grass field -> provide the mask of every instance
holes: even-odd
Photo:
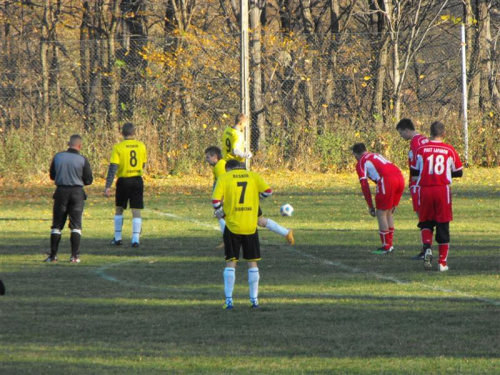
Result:
[[[89,197],[85,212],[80,265],[69,263],[69,233],[64,231],[57,264],[44,264],[44,254],[48,249],[51,218],[52,186],[3,186],[0,192],[0,277],[7,286],[7,295],[0,297],[0,374],[103,374],[230,373],[419,374],[498,374],[500,370],[500,186],[500,169],[466,170],[464,178],[453,186],[455,220],[451,226],[452,240],[448,273],[424,272],[422,263],[409,259],[420,250],[419,235],[407,193],[396,215],[395,253],[383,256],[369,253],[380,245],[375,220],[368,215],[355,175],[262,174],[275,189],[275,195],[262,204],[265,215],[295,230],[296,247],[286,245],[284,239],[266,230],[260,231],[262,245],[260,310],[249,310],[246,265],[241,263],[237,271],[234,311],[223,311],[223,250],[215,248],[222,241],[210,205],[210,178],[177,178],[148,181],[141,248],[133,250],[129,245],[131,221],[128,215],[123,231],[127,246],[112,248],[108,244],[112,236],[113,202],[102,197],[102,182],[87,190]],[[279,206],[286,202],[293,204],[296,213],[290,218],[279,217]]]

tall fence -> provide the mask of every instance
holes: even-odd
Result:
[[[84,151],[97,171],[104,173],[111,145],[119,139],[119,128],[124,121],[132,121],[138,125],[139,135],[148,145],[151,172],[156,174],[201,170],[203,149],[211,144],[219,145],[223,128],[231,124],[240,107],[239,33],[209,34],[193,28],[191,32],[173,34],[168,38],[152,36],[127,40],[99,38],[44,40],[17,39],[3,40],[1,64],[0,103],[0,172],[17,174],[47,166],[54,151],[60,150],[71,133],[82,132],[86,139]],[[395,133],[396,110],[400,108],[400,116],[414,118],[420,131],[426,133],[431,120],[440,119],[447,124],[452,141],[461,149],[461,88],[460,29],[453,24],[435,30],[415,53],[409,56],[403,41],[396,47],[389,38],[387,46],[378,33],[345,33],[318,38],[262,32],[260,60],[255,60],[256,51],[251,49],[251,101],[252,105],[251,148],[255,155],[253,164],[261,167],[330,170],[341,170],[352,166],[349,145],[361,141],[399,163],[404,163],[407,145]],[[485,141],[496,142],[499,137],[498,125],[488,127],[479,122],[471,127],[471,163],[493,165],[498,162],[498,150],[488,156]],[[398,48],[398,71],[394,69],[395,48]],[[386,60],[381,59],[386,48]]]

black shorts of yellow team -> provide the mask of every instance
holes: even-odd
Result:
[[[260,246],[258,234],[258,230],[253,234],[248,235],[232,233],[226,225],[223,235],[223,237],[225,248],[225,257],[226,261],[238,261],[240,256],[240,249],[243,253],[243,259],[250,261],[257,261],[261,259],[260,252]]]
[[[259,218],[263,216],[263,213],[259,205],[258,215],[258,219]]]
[[[121,207],[126,210],[128,203],[131,209],[144,209],[143,197],[144,187],[143,180],[141,176],[137,176],[135,177],[122,177],[118,178],[116,185],[116,193],[115,202],[117,207]]]

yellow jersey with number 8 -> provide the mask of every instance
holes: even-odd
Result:
[[[234,169],[220,176],[217,181],[213,194],[213,200],[219,201],[223,201],[223,208],[227,227],[233,233],[247,235],[255,233],[257,229],[258,214],[259,208],[259,194],[264,192],[270,190],[269,185],[256,173],[242,169]]]
[[[118,164],[117,178],[126,177],[124,178],[142,176],[144,165],[147,161],[147,155],[146,148],[143,142],[137,140],[129,139],[116,144],[113,148],[112,154],[109,163]]]

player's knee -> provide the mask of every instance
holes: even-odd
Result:
[[[267,218],[261,217],[259,217],[258,220],[258,225],[261,227],[266,227],[268,221]]]
[[[417,226],[422,230],[425,229],[433,230],[436,225],[436,222],[434,221],[420,221]]]

